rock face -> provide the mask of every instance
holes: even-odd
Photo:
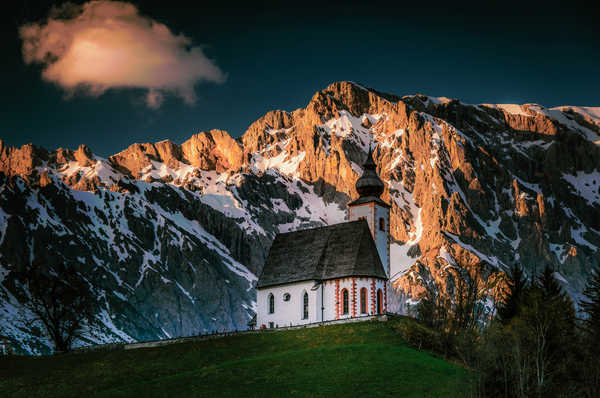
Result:
[[[220,129],[197,134],[181,145],[168,141],[133,145],[106,160],[95,156],[89,149],[47,151],[29,144],[19,149],[0,146],[0,323],[6,336],[22,352],[47,352],[49,343],[40,331],[20,321],[32,316],[21,306],[27,295],[17,278],[17,270],[35,259],[50,267],[59,257],[88,277],[98,299],[97,316],[82,343],[174,337],[226,329],[245,328],[256,307],[254,285],[269,247],[277,232],[344,221],[346,203],[357,196],[353,188],[369,145],[377,145],[374,155],[379,175],[385,183],[384,200],[391,204],[392,264],[395,310],[405,312],[429,284],[452,297],[456,278],[476,278],[486,296],[481,305],[492,304],[504,271],[514,262],[521,264],[531,278],[549,263],[566,290],[577,299],[593,264],[599,263],[600,229],[600,108],[562,107],[548,110],[538,105],[466,105],[457,100],[419,95],[402,97],[378,92],[350,82],[338,82],[315,94],[306,108],[291,112],[271,111],[258,120],[237,141]]]
[[[215,170],[219,172],[229,171],[233,173],[239,171],[241,167],[243,154],[240,146],[236,141],[231,138],[227,132],[220,130],[211,130],[210,132],[206,132],[195,135],[181,145],[181,149],[185,158],[187,163],[205,170]]]

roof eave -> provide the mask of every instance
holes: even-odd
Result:
[[[293,284],[304,282],[312,281],[316,281],[319,279],[313,278],[308,278],[306,279],[296,280],[284,282],[280,282],[263,284],[261,285],[257,284],[256,288],[257,290],[261,289],[272,288],[272,287],[288,285]]]
[[[384,276],[372,274],[359,274],[351,273],[346,275],[340,275],[333,277],[321,279],[314,278],[287,282],[283,283],[279,283],[267,284],[260,286],[257,285],[256,289],[259,290],[276,287],[294,284],[304,282],[313,281],[318,282],[322,282],[339,279],[355,277],[356,278],[373,278],[385,280],[389,280],[388,276]]]
[[[380,198],[373,197],[363,198],[365,197],[360,198],[359,196],[359,198],[347,204],[348,207],[356,206],[373,202],[387,208],[391,208],[391,206]]]

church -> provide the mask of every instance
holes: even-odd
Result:
[[[387,313],[388,282],[390,274],[390,206],[380,198],[385,186],[377,174],[370,149],[362,169],[363,173],[356,183],[358,198],[348,204],[348,222],[333,225],[278,234],[274,240],[257,284],[257,314],[254,321],[257,328],[273,328],[299,325]]]

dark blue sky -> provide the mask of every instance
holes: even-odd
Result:
[[[400,95],[419,93],[456,98],[468,103],[516,103],[535,102],[546,106],[569,105],[600,106],[600,14],[593,8],[573,2],[567,7],[551,3],[509,2],[493,5],[444,2],[445,6],[390,6],[374,1],[349,5],[337,4],[290,8],[252,1],[252,7],[207,7],[192,9],[177,6],[177,1],[135,2],[141,13],[166,25],[174,32],[186,35],[197,45],[205,45],[205,52],[228,76],[223,84],[200,84],[196,86],[198,102],[190,107],[178,98],[168,98],[160,109],[154,111],[143,104],[143,90],[126,89],[110,90],[99,97],[79,95],[66,100],[63,90],[41,79],[41,65],[24,65],[17,28],[24,23],[38,21],[46,16],[51,6],[61,2],[42,1],[23,1],[14,7],[9,20],[2,24],[4,94],[1,100],[0,139],[13,146],[30,142],[51,149],[59,147],[73,148],[84,142],[96,153],[106,157],[136,142],[156,141],[167,138],[180,143],[195,133],[214,128],[226,129],[234,137],[241,135],[251,123],[271,109],[293,110],[305,106],[313,93],[334,81],[353,80],[380,90]]]

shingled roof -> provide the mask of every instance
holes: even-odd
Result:
[[[374,277],[388,279],[385,272],[367,223],[364,219],[329,226],[279,234],[275,238],[257,284],[257,289],[265,287],[309,280],[325,280],[351,276],[361,277]]]

